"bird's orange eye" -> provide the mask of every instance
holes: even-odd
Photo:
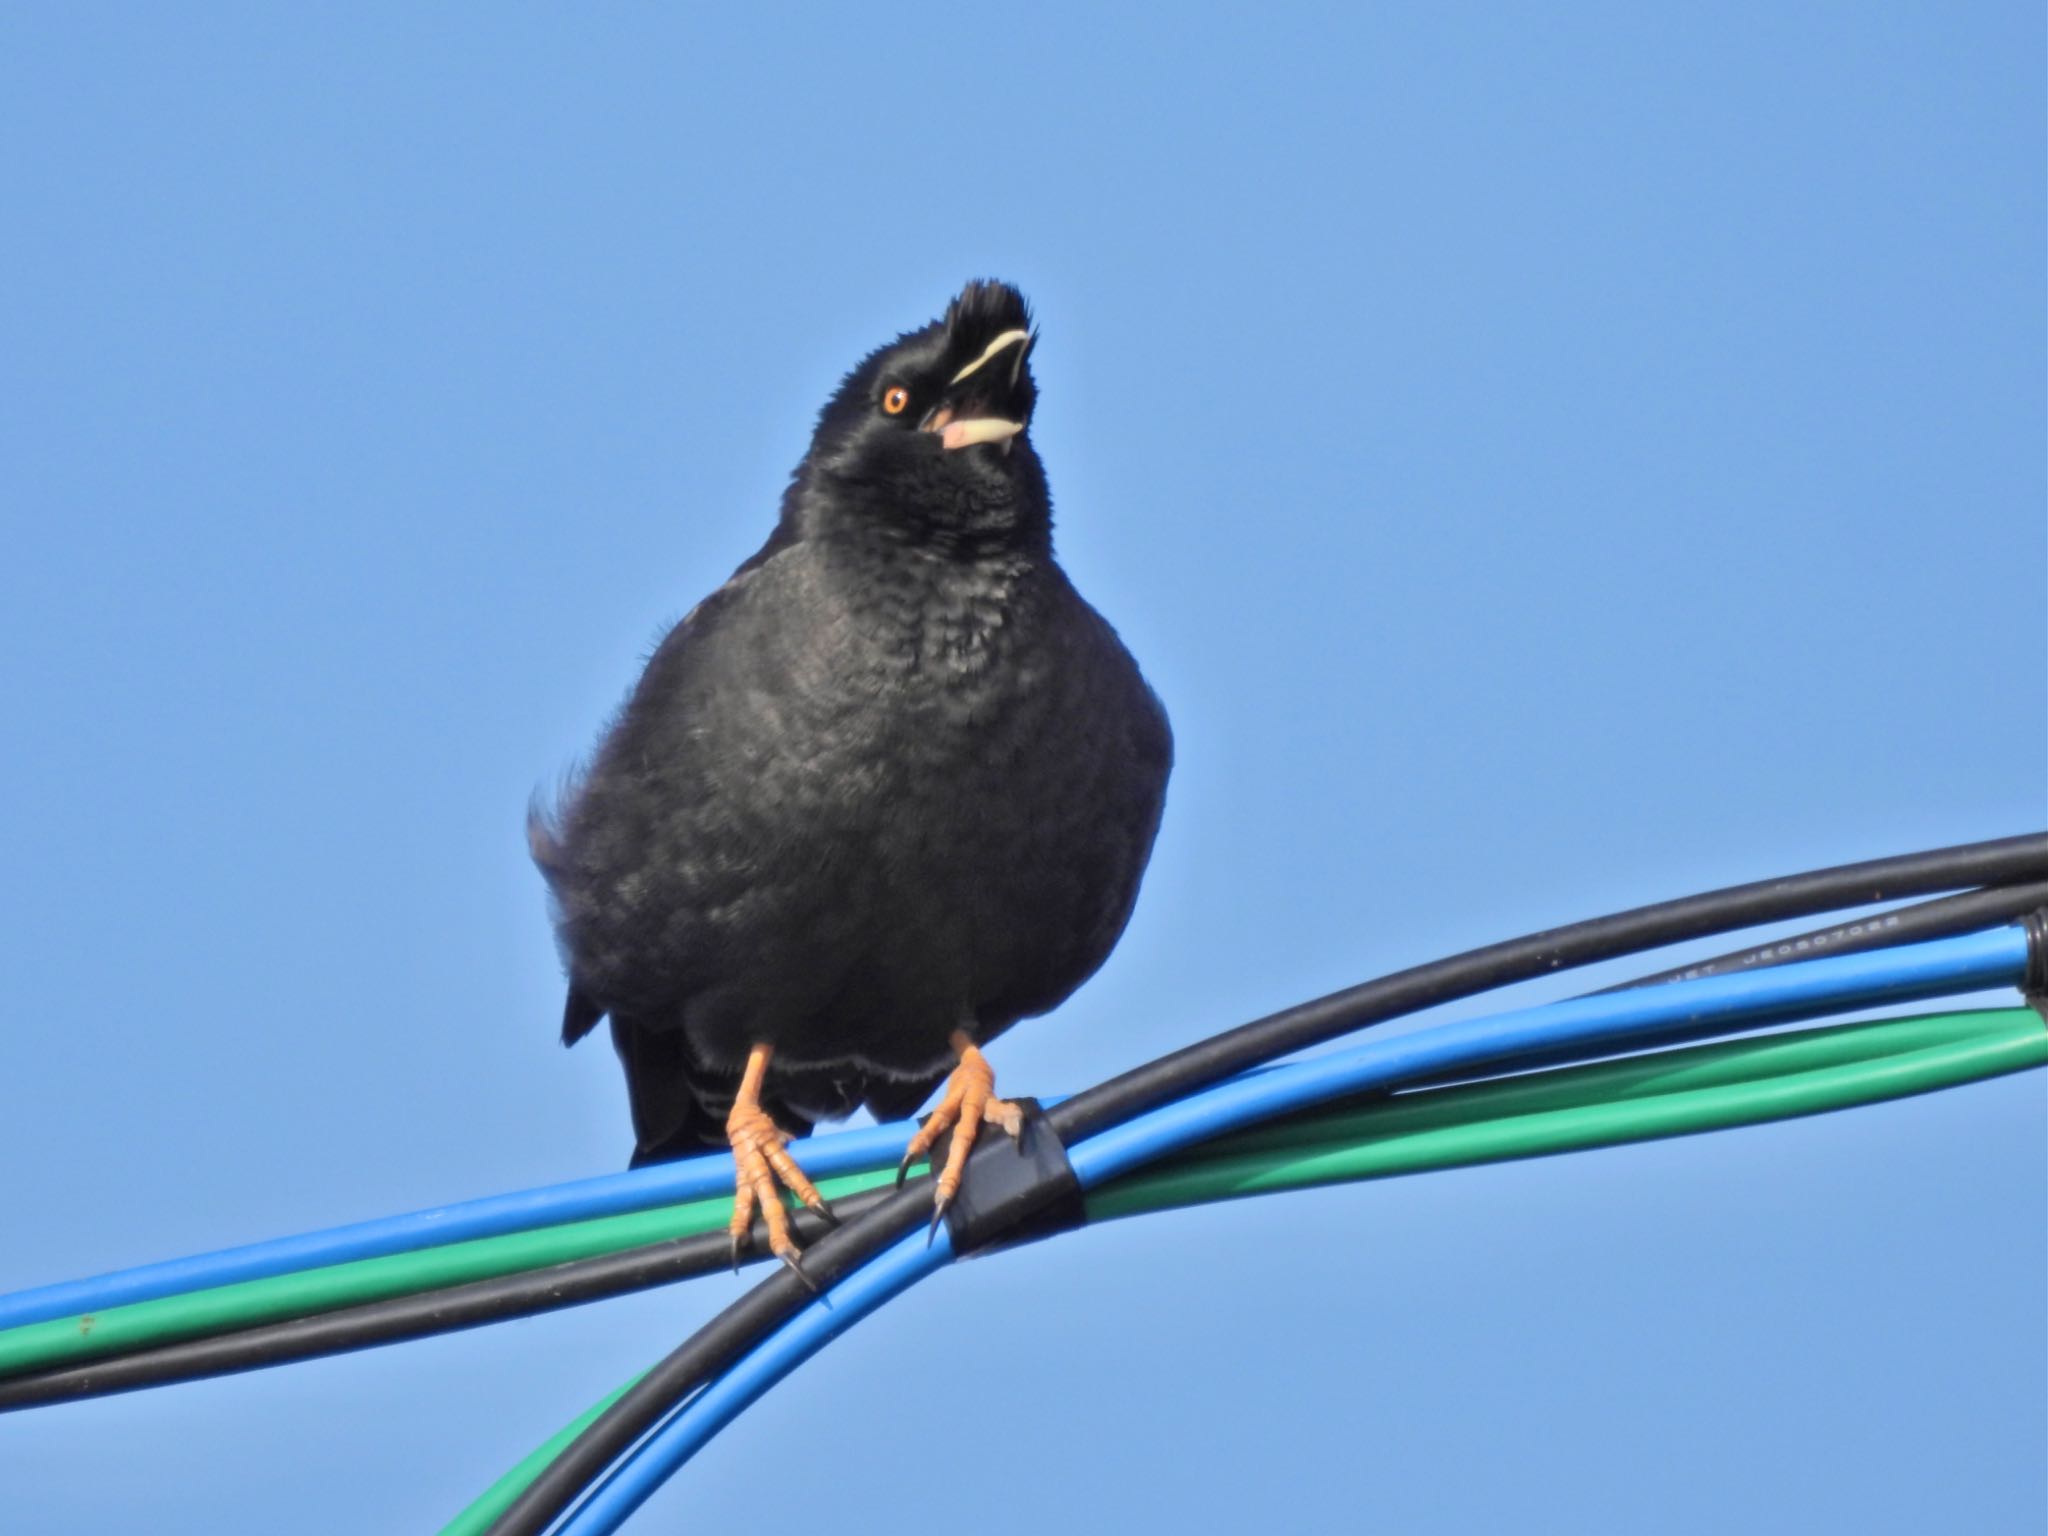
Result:
[[[910,397],[908,390],[904,387],[899,385],[890,387],[883,396],[882,407],[885,413],[893,416],[902,414],[908,406]]]

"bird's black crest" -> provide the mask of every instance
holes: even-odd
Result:
[[[970,282],[949,305],[944,322],[948,335],[992,338],[1007,330],[1031,328],[1032,320],[1027,302],[1019,290],[1001,281],[976,279]]]

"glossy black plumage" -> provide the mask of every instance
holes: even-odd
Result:
[[[1053,558],[1046,478],[1027,431],[1034,396],[1024,300],[1007,285],[972,283],[940,320],[877,351],[851,372],[824,411],[767,544],[663,639],[583,777],[552,816],[537,807],[528,825],[534,857],[548,880],[570,983],[562,1036],[571,1044],[608,1013],[633,1102],[637,1163],[716,1145],[749,1046],[775,1046],[763,1104],[793,1134],[866,1103],[883,1118],[909,1114],[953,1065],[947,1036],[963,1028],[978,1042],[1058,1004],[1103,962],[1126,924],[1159,821],[1172,748],[1165,714],[1111,627],[1079,597]],[[935,425],[1003,416],[1027,426],[1019,436],[946,448]]]

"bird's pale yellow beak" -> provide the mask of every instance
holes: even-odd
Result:
[[[1022,423],[997,417],[982,417],[947,422],[939,431],[942,446],[949,451],[981,443],[1005,442],[1024,430]]]
[[[980,355],[957,372],[950,381],[950,385],[957,385],[973,375],[1009,347],[1030,341],[1030,333],[1023,329],[1011,329],[997,336],[983,351]],[[1016,365],[1021,365],[1023,354],[1021,351],[1012,369],[1012,381],[1014,382]]]
[[[924,425],[925,430],[937,433],[944,449],[954,450],[983,443],[1004,443],[1006,448],[1009,440],[1024,430],[1023,422],[993,415],[955,419],[949,406],[935,412]],[[1009,368],[1009,384],[1014,385],[1025,356],[1029,352],[1032,338],[1027,329],[1015,328],[1002,333],[987,345],[980,355],[960,369],[949,382],[949,388],[957,387],[1011,349],[1016,349]]]

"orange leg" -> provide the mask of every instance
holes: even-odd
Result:
[[[757,1206],[766,1221],[771,1251],[809,1284],[799,1265],[799,1251],[791,1235],[787,1211],[777,1181],[813,1211],[831,1220],[830,1212],[821,1196],[786,1150],[786,1138],[760,1104],[759,1094],[774,1047],[760,1043],[751,1048],[740,1086],[725,1124],[736,1167],[736,1201],[729,1232],[734,1268],[748,1240]]]
[[[998,1123],[1013,1139],[1021,1140],[1023,1127],[1022,1112],[1016,1104],[993,1097],[994,1074],[986,1059],[964,1031],[955,1030],[948,1042],[960,1060],[937,1107],[912,1141],[898,1170],[899,1185],[911,1163],[926,1155],[946,1129],[956,1127],[944,1166],[939,1172],[935,1187],[934,1229],[958,1191],[966,1161],[983,1123]]]

